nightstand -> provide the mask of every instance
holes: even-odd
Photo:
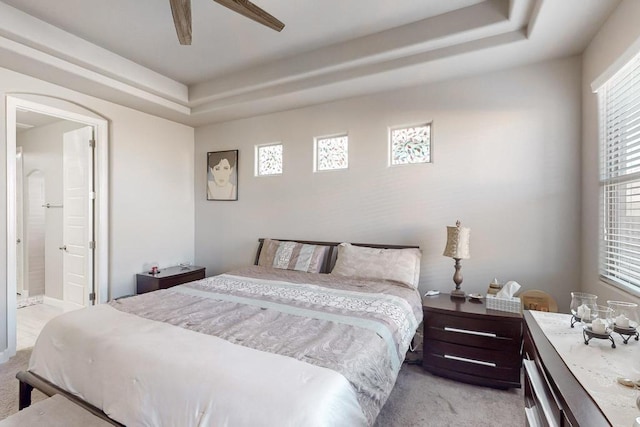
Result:
[[[176,266],[162,269],[157,274],[152,274],[148,272],[136,275],[137,289],[137,294],[140,294],[161,289],[166,289],[181,284],[205,278],[205,267],[193,266],[186,267]]]
[[[424,319],[423,367],[433,374],[469,383],[499,388],[521,387],[520,378],[522,359],[522,343],[523,331],[522,314],[486,309],[484,303],[452,298],[445,293],[437,296],[427,297],[422,300]]]

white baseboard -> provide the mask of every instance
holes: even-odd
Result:
[[[15,349],[12,350],[14,351],[9,351],[12,349],[8,349],[8,348],[1,352],[0,353],[0,364],[2,364],[6,362],[11,358],[9,357],[13,357],[16,353]]]
[[[60,308],[65,312],[77,310],[83,307],[80,307],[75,304],[71,303],[55,298],[49,297],[45,295],[43,299],[43,303],[49,305]]]

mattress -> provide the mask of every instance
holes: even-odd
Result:
[[[372,425],[390,393],[413,335],[423,316],[418,292],[393,282],[357,279],[253,266],[167,289],[120,300],[60,316],[46,325],[32,353],[29,370],[98,407],[113,419],[129,426],[225,426],[263,425],[348,426]]]

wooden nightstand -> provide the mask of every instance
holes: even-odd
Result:
[[[181,284],[205,278],[205,267],[194,266],[184,267],[176,266],[162,269],[156,274],[146,273],[136,274],[137,290],[138,294],[169,288]]]
[[[423,367],[434,374],[469,383],[500,388],[520,387],[520,375],[522,360],[522,344],[523,330],[521,314],[486,309],[484,303],[451,298],[447,293],[423,298],[424,328],[423,353]]]

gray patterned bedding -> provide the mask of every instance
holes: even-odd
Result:
[[[348,380],[356,392],[359,404],[369,424],[373,423],[391,391],[411,340],[422,317],[421,300],[418,292],[392,282],[366,280],[252,266],[169,289],[111,302],[111,306],[123,312],[221,338],[235,344],[292,358],[338,372]]]

